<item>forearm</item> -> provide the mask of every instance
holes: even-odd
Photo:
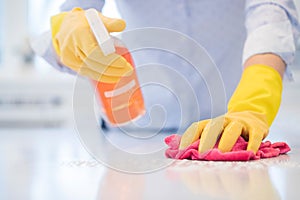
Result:
[[[266,53],[264,54],[259,54],[252,56],[248,59],[246,60],[244,65],[244,69],[250,66],[257,65],[255,64],[260,64],[269,66],[273,68],[280,74],[280,75],[282,79],[285,71],[286,65],[285,63],[278,55],[270,53]]]

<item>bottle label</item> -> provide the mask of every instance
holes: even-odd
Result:
[[[123,86],[118,88],[118,89],[113,90],[104,92],[105,97],[110,98],[115,97],[113,96],[117,96],[129,91],[129,90],[133,88],[136,84],[135,80],[133,80]]]
[[[100,102],[99,103],[102,111],[105,115],[105,120],[109,122],[113,125],[123,125],[128,123],[142,116],[145,112],[144,102],[143,97],[139,83],[137,78],[136,71],[132,58],[127,49],[123,47],[115,47],[118,54],[123,56],[134,68],[133,74],[123,77],[116,83],[109,83],[95,82],[97,95]]]

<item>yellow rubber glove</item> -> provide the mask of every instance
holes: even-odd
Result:
[[[244,71],[239,84],[230,100],[228,104],[228,112],[224,115],[216,118],[193,123],[183,134],[179,148],[183,149],[195,141],[200,138],[199,152],[202,153],[213,147],[220,134],[222,134],[218,147],[222,152],[226,152],[230,151],[240,135],[245,138],[248,142],[247,150],[250,150],[256,153],[262,141],[268,134],[270,125],[271,125],[278,111],[281,102],[282,84],[281,78],[278,72],[271,67],[264,65],[254,65],[246,68]]]
[[[51,20],[52,40],[54,48],[62,63],[76,72],[81,75],[86,76],[94,80],[111,83],[116,82],[123,76],[131,73],[133,69],[131,65],[121,56],[114,53],[107,56],[104,56],[92,32],[86,19],[84,9],[76,8],[71,11],[62,13],[52,17]],[[108,18],[99,13],[99,15],[108,31],[109,32],[118,32],[123,31],[126,25],[124,21],[120,19],[116,19]]]

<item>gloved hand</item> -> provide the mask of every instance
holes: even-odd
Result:
[[[133,67],[121,56],[114,53],[107,56],[104,56],[94,36],[86,19],[84,9],[76,8],[71,11],[62,13],[52,17],[51,19],[52,41],[54,48],[62,63],[76,72],[81,75],[86,76],[94,80],[111,83],[116,82],[124,75],[130,75],[133,69]],[[124,21],[120,19],[116,19],[108,18],[99,13],[99,15],[108,31],[109,32],[118,32],[123,31],[126,25]]]
[[[268,135],[269,127],[272,123],[276,115],[280,105],[282,89],[282,81],[278,72],[274,69],[265,65],[254,65],[246,68],[243,73],[242,77],[239,84],[230,100],[228,104],[228,111],[225,115],[215,118],[193,123],[185,132],[181,138],[180,149],[184,149],[195,141],[200,138],[199,152],[202,153],[213,147],[217,140],[220,134],[222,134],[219,142],[218,149],[223,152],[227,152],[230,151],[240,135],[245,138],[248,142],[247,150],[250,150],[256,153],[263,139]]]

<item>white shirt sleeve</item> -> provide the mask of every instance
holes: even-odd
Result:
[[[64,72],[66,72],[72,74],[76,74],[76,72],[69,68],[63,65],[59,60],[59,59],[56,54],[53,46],[51,42],[51,32],[49,31],[43,33],[37,37],[31,38],[30,42],[31,46],[31,47],[35,53],[37,55],[41,57],[53,67],[58,70]]]
[[[297,12],[293,0],[247,0],[246,7],[246,20],[245,24],[247,31],[247,38],[245,42],[243,56],[243,63],[250,57],[256,54],[267,53],[273,53],[279,55],[283,59],[287,66],[291,64],[293,61],[296,47],[296,43],[300,32],[300,26],[298,20]]]

